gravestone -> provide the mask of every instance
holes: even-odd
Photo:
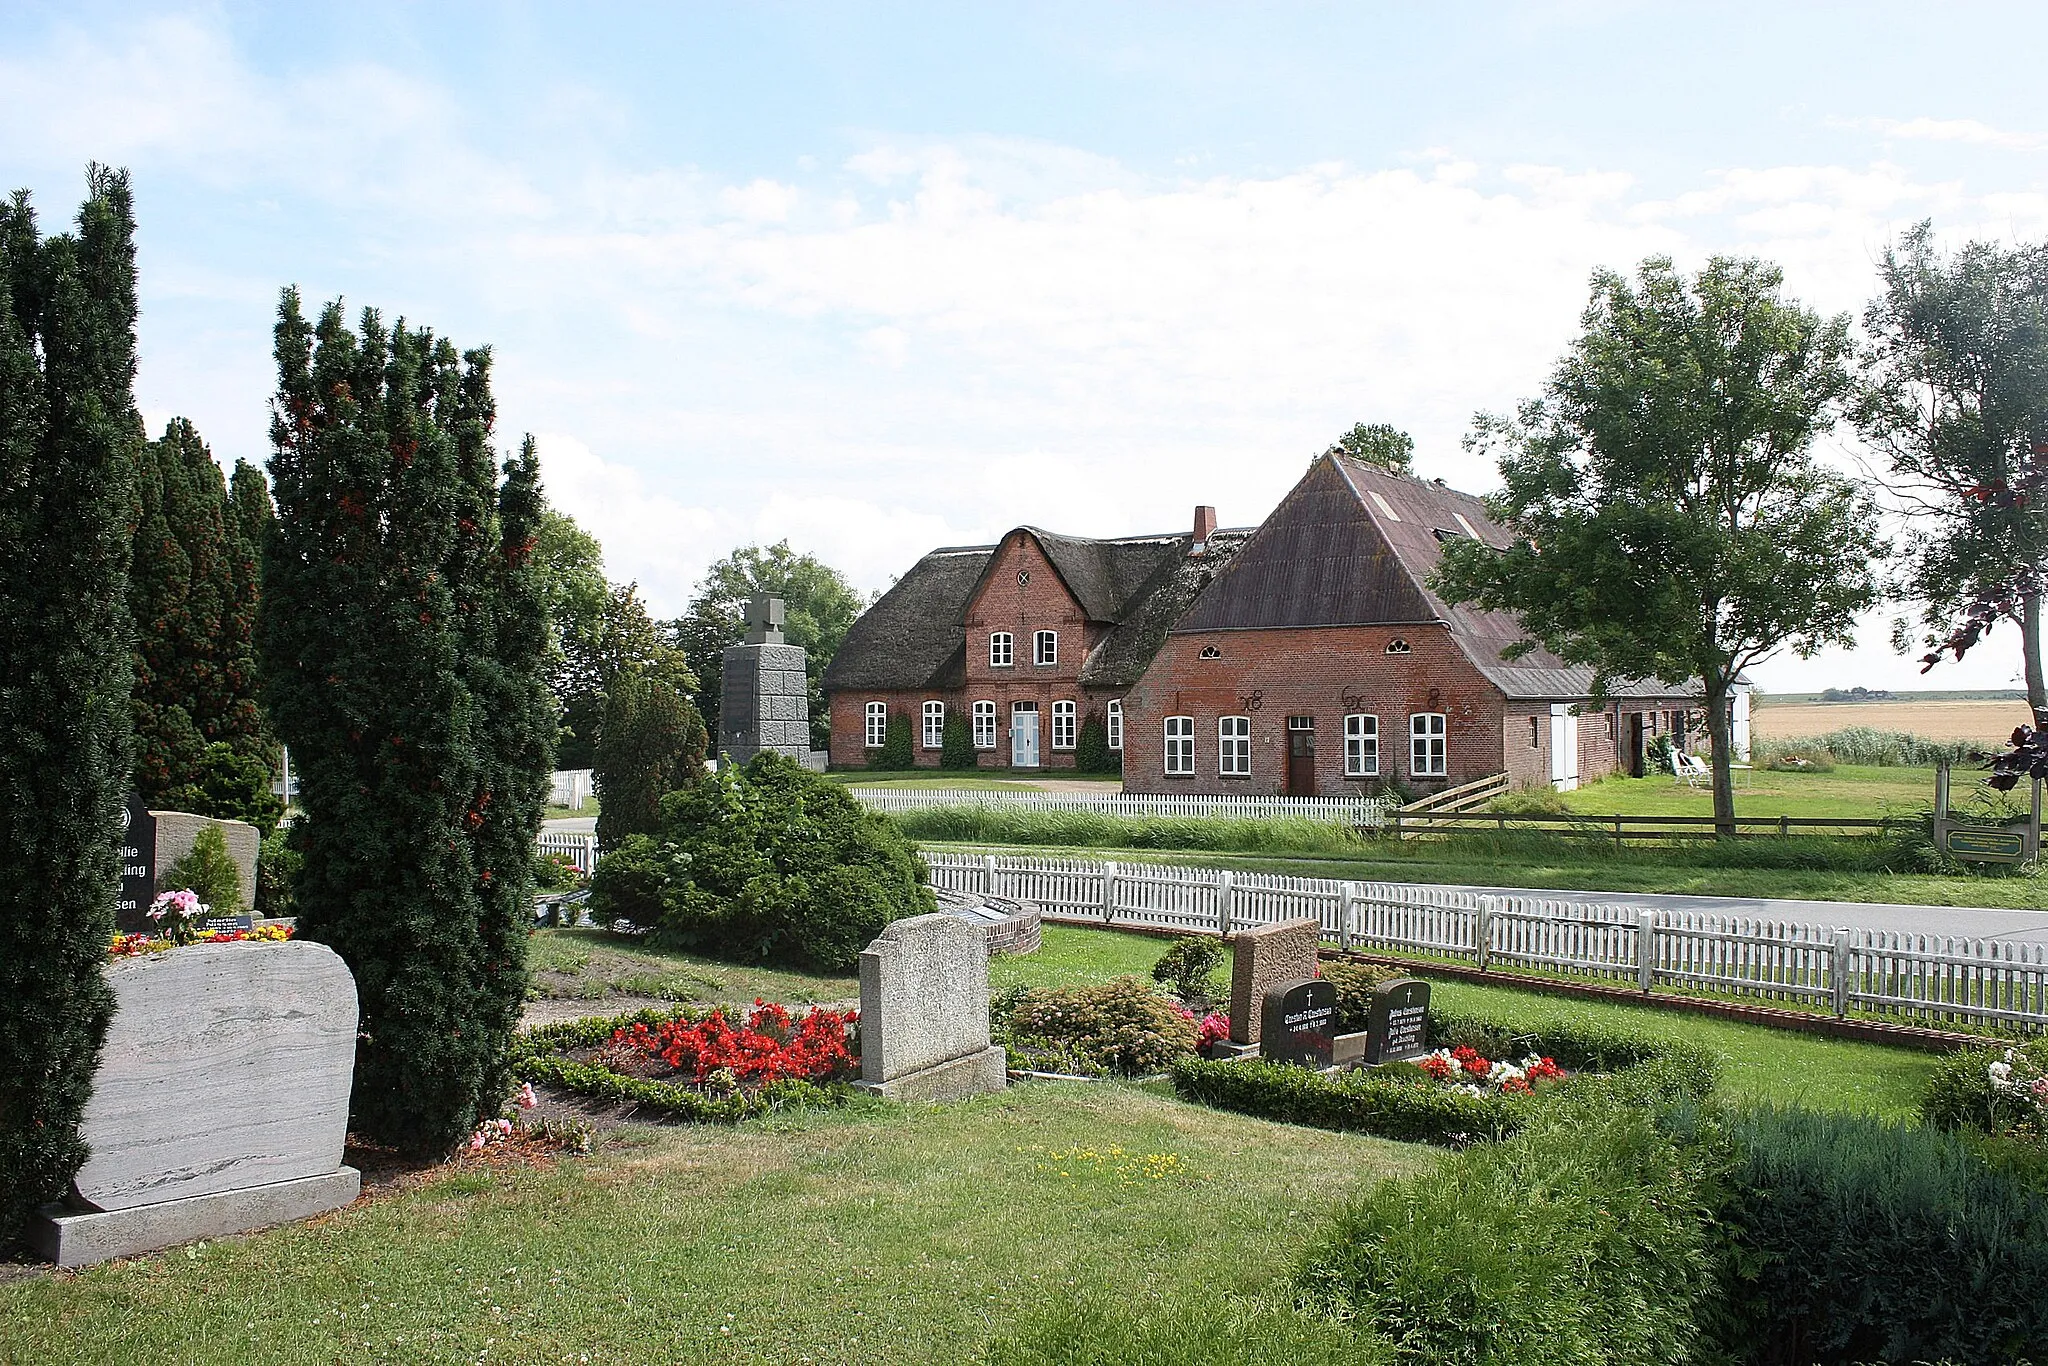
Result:
[[[121,933],[146,933],[153,927],[146,914],[156,894],[155,881],[157,846],[156,821],[141,797],[131,795],[124,809],[123,826],[119,842],[121,877],[116,906],[116,926]]]
[[[1232,1043],[1251,1044],[1260,1042],[1263,1005],[1267,992],[1280,983],[1314,976],[1322,931],[1319,920],[1300,918],[1237,932],[1233,939],[1230,1019]]]
[[[1265,1060],[1325,1068],[1332,1063],[1337,1001],[1336,986],[1320,979],[1303,978],[1278,984],[1267,992],[1263,1003],[1260,1054]]]
[[[1404,978],[1383,983],[1376,989],[1369,1014],[1364,1062],[1369,1065],[1418,1057],[1427,1053],[1427,1018],[1430,996],[1430,985],[1419,980]]]
[[[212,909],[222,917],[253,909],[257,860],[261,836],[256,827],[246,822],[211,818],[177,811],[155,811],[150,813],[153,821],[155,849],[155,867],[160,883],[156,891],[174,891],[180,888],[161,883],[162,876],[191,849],[202,831],[209,827],[219,827],[229,855],[237,869],[241,898],[240,906],[216,906]]]
[[[784,609],[782,599],[756,593],[748,610],[748,632],[744,643],[723,650],[718,747],[719,755],[741,765],[764,750],[780,753],[821,772],[825,765],[825,752],[812,750],[808,709],[807,655],[802,647],[786,643],[783,636]]]
[[[76,1266],[296,1219],[349,1203],[359,1191],[360,1175],[342,1163],[358,1023],[353,976],[333,950],[306,940],[279,943],[196,945],[110,964],[106,974],[117,1004],[79,1128],[90,1149],[65,1204],[45,1206],[30,1228],[32,1246],[62,1266]]]
[[[990,1043],[987,935],[984,928],[943,912],[895,920],[861,953],[859,963],[860,999],[861,1089],[902,1100],[946,1100],[1005,1088],[1007,1058],[1002,1047]]]

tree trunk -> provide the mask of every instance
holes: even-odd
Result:
[[[2022,627],[2024,664],[2028,703],[2033,716],[2033,727],[2038,730],[2048,729],[2048,682],[2044,682],[2042,651],[2042,594],[2033,592],[2024,598]]]
[[[1724,680],[1707,680],[1706,707],[1710,746],[1714,818],[1717,837],[1731,837],[1736,834],[1731,765],[1732,741],[1729,711],[1729,683]]]

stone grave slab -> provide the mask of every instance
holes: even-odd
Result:
[[[1300,918],[1237,932],[1232,941],[1232,965],[1230,1019],[1232,1043],[1250,1044],[1259,1043],[1265,994],[1280,983],[1314,976],[1322,931],[1319,920]]]
[[[218,914],[229,915],[253,908],[260,833],[255,826],[241,821],[211,818],[173,811],[156,811],[151,813],[155,838],[155,858],[156,892],[179,890],[162,882],[162,878],[175,862],[189,852],[201,831],[210,826],[220,827],[229,854],[237,867],[242,903],[237,907],[213,907]]]
[[[1268,1061],[1296,1064],[1321,1069],[1332,1064],[1337,1000],[1336,986],[1320,979],[1302,978],[1274,985],[1263,1001],[1260,1055]]]
[[[942,912],[893,921],[861,954],[859,963],[862,1066],[860,1088],[903,1100],[942,1100],[1002,1089],[1006,1085],[1005,1050],[990,1043],[987,931],[981,926]]]
[[[1381,984],[1375,991],[1368,1019],[1367,1036],[1363,1062],[1368,1065],[1420,1057],[1430,1051],[1427,1041],[1427,1018],[1430,996],[1429,984],[1414,978],[1400,978]]]

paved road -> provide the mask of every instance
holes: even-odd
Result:
[[[1462,886],[1456,890],[1507,896],[1537,896],[1553,900],[1751,917],[1840,928],[1862,928],[2032,943],[2048,943],[2048,909],[2022,910],[1689,895]]]
[[[595,817],[573,817],[545,820],[542,827],[543,833],[560,833],[593,834],[595,829]]]

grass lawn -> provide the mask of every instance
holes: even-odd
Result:
[[[828,977],[766,967],[735,964],[643,946],[594,929],[542,929],[531,940],[529,999],[581,999],[592,1003],[592,1013],[606,1013],[602,1002],[608,997],[631,996],[677,1001],[750,1003],[757,998],[791,1003],[847,1000],[858,996],[858,981],[852,977]]]
[[[1933,805],[1934,769],[1840,765],[1829,773],[1779,773],[1760,768],[1736,775],[1735,802],[1738,816],[1769,816],[1875,818],[1913,815]],[[1711,792],[1704,787],[1694,791],[1667,774],[1639,778],[1607,777],[1563,795],[1563,800],[1574,812],[1648,816],[1713,815]],[[1954,795],[1959,801],[1976,779],[1970,771],[1957,770]]]
[[[588,796],[580,809],[550,805],[545,808],[543,818],[547,820],[585,818],[595,819],[600,811],[600,805],[596,796]]]
[[[88,1271],[0,1286],[0,1359],[43,1363],[338,1362],[928,1362],[961,1360],[1037,1305],[1090,1292],[1132,1301],[1205,1288],[1249,1292],[1286,1275],[1327,1208],[1358,1186],[1436,1162],[1429,1149],[1264,1123],[1123,1086],[1033,1085],[954,1106],[901,1108],[878,1104],[741,1126],[621,1131],[589,1157],[520,1173],[456,1170],[409,1192],[305,1224]]]

